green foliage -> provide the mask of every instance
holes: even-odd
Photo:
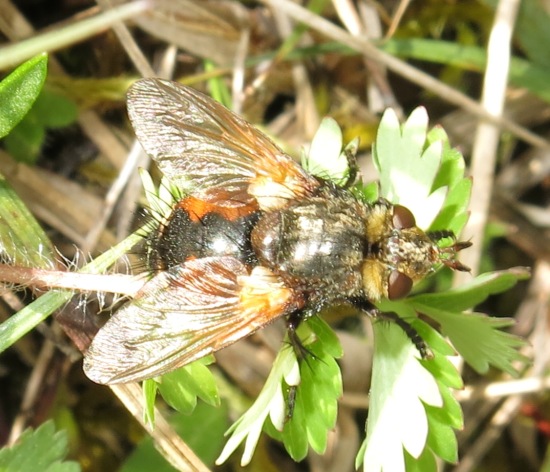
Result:
[[[357,465],[364,462],[364,470],[373,471],[436,470],[435,456],[453,463],[457,458],[457,445],[453,430],[462,427],[462,412],[449,389],[461,387],[462,382],[454,367],[446,358],[454,352],[436,330],[416,319],[418,312],[432,317],[441,324],[443,334],[449,337],[455,348],[475,368],[483,372],[492,365],[508,372],[515,372],[511,361],[526,360],[516,351],[523,343],[520,339],[498,330],[510,322],[479,315],[471,315],[464,312],[491,294],[506,290],[526,275],[519,270],[480,276],[465,287],[441,293],[420,295],[396,302],[384,301],[379,304],[381,311],[394,312],[411,323],[431,348],[434,359],[422,360],[410,341],[396,325],[375,323],[375,354],[366,442],[357,457]],[[420,227],[438,229],[451,229],[458,233],[467,220],[466,207],[470,190],[470,181],[464,178],[464,164],[460,155],[449,147],[446,135],[439,128],[427,133],[427,117],[423,109],[416,109],[402,127],[391,110],[386,112],[381,123],[374,153],[375,161],[381,176],[381,195],[412,208]]]
[[[464,287],[437,294],[419,295],[397,302],[383,301],[379,308],[397,313],[412,324],[433,351],[434,358],[424,361],[400,328],[393,324],[375,323],[375,351],[367,437],[356,461],[369,471],[434,470],[437,457],[449,462],[457,461],[457,449],[454,431],[462,426],[462,413],[450,390],[462,387],[461,378],[447,358],[455,351],[436,330],[416,318],[420,311],[436,320],[457,351],[478,371],[485,372],[491,365],[514,374],[513,361],[524,360],[516,351],[523,341],[501,331],[510,321],[464,312],[493,294],[506,290],[526,275],[524,271],[507,271],[480,276]],[[228,431],[231,435],[217,462],[222,463],[244,442],[243,465],[249,462],[263,430],[282,441],[291,456],[297,460],[304,458],[310,447],[321,454],[326,448],[328,431],[335,426],[338,398],[343,390],[337,360],[343,353],[334,332],[319,318],[313,317],[299,327],[298,335],[309,353],[300,363],[287,342],[280,351],[262,391],[252,406]],[[464,162],[459,153],[451,148],[443,130],[436,128],[428,132],[428,120],[425,110],[417,108],[403,126],[392,112],[387,112],[381,123],[374,152],[375,164],[380,174],[380,187],[370,186],[369,200],[379,195],[409,207],[417,218],[417,224],[426,229],[451,229],[458,234],[466,222],[471,182],[464,177]],[[54,262],[54,253],[48,239],[5,182],[0,181],[0,242],[2,250],[13,261],[42,267]],[[144,382],[147,416],[152,423],[156,396],[159,391],[168,403],[181,412],[197,414],[197,397],[211,405],[219,404],[219,395],[209,371],[202,361],[158,379]],[[341,133],[333,121],[327,120],[314,141],[304,165],[318,176],[343,183],[347,176],[347,155],[354,153],[357,145],[353,143],[343,150]],[[0,352],[41,321],[54,309],[70,297],[70,292],[51,291],[0,326]],[[162,215],[169,211],[172,194],[167,183],[156,193],[149,177],[143,176],[150,206]],[[135,235],[96,260],[84,270],[97,272],[106,267],[140,238]],[[203,423],[190,421],[189,438],[209,442]],[[289,397],[294,399],[292,413],[288,409]]]
[[[322,121],[318,130],[313,139],[308,153],[303,152],[301,161],[302,167],[309,172],[316,176],[326,180],[330,180],[340,185],[344,184],[347,180],[349,172],[347,153],[354,156],[357,151],[358,144],[358,140],[351,141],[344,149],[342,132],[336,121],[332,118],[326,117]]]
[[[75,121],[77,116],[77,109],[75,103],[63,96],[44,89],[37,98],[34,105],[23,119],[11,132],[5,139],[5,145],[7,150],[17,161],[29,164],[34,164],[39,156],[46,134],[47,129],[66,127]]]
[[[15,265],[48,269],[55,267],[55,252],[49,239],[37,221],[4,178],[0,174],[0,253],[4,259]]]
[[[401,204],[410,209],[415,216],[418,226],[422,228],[428,228],[437,215],[443,204],[446,194],[446,187],[439,185],[436,189],[432,187],[441,168],[443,144],[442,140],[435,140],[426,146],[426,138],[428,123],[428,117],[425,108],[418,108],[411,113],[405,124],[401,126],[395,114],[389,109],[384,115],[373,151],[374,163],[379,173],[381,196],[392,202]]]
[[[23,64],[0,82],[0,138],[7,136],[10,131],[19,123],[28,112],[37,98],[41,90],[45,80],[47,72],[47,54],[41,54]]]
[[[500,330],[513,324],[513,320],[506,318],[491,318],[483,314],[463,312],[467,309],[480,303],[492,294],[505,291],[512,287],[518,281],[528,277],[528,271],[520,269],[513,270],[489,273],[481,275],[464,286],[439,294],[425,294],[410,298],[409,301],[414,309],[431,317],[441,325],[441,330],[444,335],[448,336],[456,349],[473,368],[480,373],[486,373],[491,365],[512,375],[518,375],[512,362],[519,361],[524,364],[527,360],[516,351],[525,344],[521,339]]]
[[[456,67],[466,71],[475,71],[481,73],[485,70],[487,58],[485,48],[480,46],[466,45],[456,42],[419,38],[410,38],[408,39],[391,39],[378,47],[386,52],[403,58],[427,61]],[[509,80],[512,85],[524,88],[545,101],[550,102],[550,92],[547,85],[550,79],[550,70],[546,65],[537,61],[524,59],[520,57],[512,57],[510,63]],[[545,45],[544,40],[538,39],[538,45]],[[547,16],[544,22],[548,22]]]
[[[520,2],[517,20],[514,26],[514,36],[525,54],[532,62],[550,72],[550,60],[547,47],[550,41],[550,31],[548,27],[550,20],[550,16],[545,4],[537,1],[528,0]],[[497,0],[485,0],[481,1],[495,10],[498,5]]]
[[[287,414],[287,418],[282,431],[270,430],[270,434],[282,441],[292,458],[298,461],[306,457],[309,445],[318,453],[322,454],[326,450],[328,433],[335,426],[337,417],[337,400],[342,394],[342,383],[339,367],[335,359],[341,357],[343,353],[339,342],[333,331],[319,317],[314,317],[301,329],[309,328],[310,334],[299,333],[303,338],[316,340],[307,346],[309,354],[300,364],[300,388],[296,389],[293,410]]]
[[[214,359],[210,356],[166,374],[159,378],[154,380],[146,380],[143,385],[144,394],[146,402],[146,407],[147,417],[150,423],[154,423],[154,404],[157,392],[160,392],[164,400],[177,411],[187,414],[191,414],[197,405],[197,397],[212,406],[219,406],[220,400],[216,384],[211,372],[207,366]]]
[[[76,106],[72,101],[60,95],[43,89],[47,71],[47,54],[41,54],[21,65],[13,72],[0,82],[0,138],[4,138],[4,144],[8,152],[18,161],[29,164],[35,163],[45,138],[47,128],[57,128],[66,126],[75,121],[77,114]]]
[[[56,432],[52,421],[47,421],[34,431],[29,429],[24,432],[14,446],[0,450],[0,470],[7,472],[34,472],[38,471],[49,472],[76,472],[80,471],[80,467],[77,463],[64,460],[68,450],[67,434],[63,431]]]
[[[227,432],[232,434],[216,463],[223,463],[236,448],[245,441],[245,449],[241,461],[242,466],[249,464],[263,427],[273,436],[281,440],[294,460],[302,460],[306,455],[310,445],[317,453],[323,453],[326,448],[328,432],[335,426],[337,411],[337,401],[342,393],[342,383],[339,368],[335,360],[342,355],[341,347],[335,334],[321,319],[314,317],[301,324],[297,332],[309,354],[302,362],[298,363],[294,350],[287,341],[277,356],[270,374],[260,394],[254,403],[248,410]],[[289,388],[296,388],[296,395],[291,413],[287,409],[285,398],[285,391],[288,397]]]

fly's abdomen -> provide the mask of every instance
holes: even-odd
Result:
[[[251,212],[247,214],[235,214],[201,202],[201,208],[197,206],[195,199],[187,198],[177,203],[167,222],[161,225],[156,232],[149,237],[148,242],[147,265],[152,272],[169,269],[190,259],[198,259],[208,257],[232,256],[246,265],[252,265],[256,264],[256,258],[251,246],[250,239],[251,230],[258,218],[258,212]]]

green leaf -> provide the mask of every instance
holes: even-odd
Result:
[[[433,453],[447,462],[454,463],[458,460],[458,445],[454,429],[462,428],[462,413],[460,407],[448,389],[443,386],[440,391],[444,400],[442,408],[435,408],[429,405],[425,405],[429,425],[428,432],[427,445]],[[450,405],[453,401],[454,405]],[[458,413],[456,408],[458,405]]]
[[[204,364],[206,361],[202,359],[174,371],[163,375],[159,380],[158,388],[165,401],[178,411],[189,414],[193,411],[197,403],[197,397],[201,398],[205,402],[213,406],[219,406],[220,400],[215,381],[208,367]]]
[[[46,133],[46,128],[55,128],[67,126],[76,120],[78,111],[76,105],[64,96],[50,92],[46,89],[43,89],[30,111],[5,139],[6,148],[12,157],[18,161],[31,165],[35,164],[40,154]]]
[[[550,68],[550,60],[546,46],[550,41],[550,33],[548,27],[550,16],[544,4],[534,1],[527,1],[525,2],[520,2],[518,16],[514,26],[514,39],[518,42],[525,53],[534,63],[544,68],[548,71]],[[496,9],[498,3],[494,0],[484,0],[483,3],[487,4]]]
[[[0,470],[10,472],[33,472],[37,471],[52,472],[76,472],[80,471],[80,466],[75,462],[63,461],[68,451],[66,432],[62,431],[56,432],[52,421],[47,421],[34,431],[28,429],[22,434],[14,446],[0,450]]]
[[[222,452],[216,461],[218,465],[224,463],[243,441],[245,443],[243,455],[241,459],[241,466],[247,465],[250,461],[256,447],[263,427],[268,417],[277,429],[283,429],[286,407],[282,388],[283,382],[293,386],[299,385],[299,367],[294,351],[288,344],[279,351],[270,373],[262,390],[252,406],[230,427],[226,434],[231,434]]]
[[[486,66],[486,49],[478,46],[469,46],[455,42],[435,40],[421,38],[403,39],[393,38],[377,46],[383,51],[404,58],[421,60],[458,67],[465,70],[483,73]],[[511,57],[509,76],[510,83],[515,86],[524,88],[545,101],[550,102],[550,91],[547,84],[550,80],[550,72],[545,64],[537,62],[541,55],[531,61],[516,57]],[[547,44],[540,38],[536,40],[542,45]],[[538,20],[546,21],[541,15]],[[536,2],[522,2],[534,4]]]
[[[452,230],[455,235],[459,235],[467,222],[469,215],[467,204],[471,195],[472,180],[465,178],[449,189],[446,199],[442,207],[440,212],[430,226],[430,231],[445,230]]]
[[[373,159],[380,176],[381,196],[392,202],[401,204],[410,209],[415,216],[418,226],[425,229],[429,227],[442,207],[447,190],[444,186],[432,191],[434,181],[442,163],[442,155],[443,143],[439,141],[434,141],[424,148],[427,136],[428,117],[425,108],[419,107],[413,111],[402,127],[392,109],[388,109],[384,114],[378,131],[376,143],[373,148]]]
[[[20,122],[30,109],[37,98],[41,90],[45,80],[47,72],[47,54],[41,54],[23,64],[0,82],[0,138],[4,137]]]
[[[59,128],[68,126],[76,121],[78,114],[78,109],[75,103],[63,95],[50,91],[47,87],[41,92],[36,101],[29,114],[34,116],[35,121],[48,128]]]
[[[149,425],[153,426],[155,421],[155,402],[158,389],[158,385],[154,379],[145,379],[142,384],[142,390],[144,397],[145,408],[144,409],[144,419]]]
[[[476,313],[469,313],[463,311],[484,301],[489,295],[507,290],[529,274],[526,270],[518,269],[512,270],[483,274],[464,286],[438,294],[426,294],[412,297],[408,300],[416,310],[429,316],[439,323],[443,334],[449,337],[455,348],[474,369],[481,373],[486,373],[490,365],[494,366],[512,375],[517,375],[517,370],[513,365],[513,361],[525,362],[526,358],[517,351],[526,343],[518,337],[499,330],[511,325],[513,320],[506,318],[495,318]]]
[[[447,194],[445,200],[436,217],[430,226],[430,231],[445,230],[452,230],[456,236],[460,234],[468,219],[468,205],[470,197],[472,184],[471,179],[464,177],[465,171],[465,163],[463,157],[457,150],[450,147],[447,134],[441,127],[435,127],[427,134],[427,143],[442,142],[441,164],[432,186],[432,191],[438,189],[447,187]]]
[[[308,353],[299,365],[293,349],[287,342],[279,353],[262,391],[252,406],[230,429],[231,436],[217,462],[219,464],[225,461],[241,442],[245,441],[245,451],[241,460],[241,465],[247,465],[255,448],[262,428],[272,436],[282,441],[287,451],[293,459],[299,461],[306,457],[310,445],[317,453],[322,453],[326,449],[328,433],[335,426],[337,414],[337,401],[342,393],[342,383],[340,371],[334,357],[341,354],[341,347],[337,338],[324,321],[317,317],[312,317],[300,324],[297,333]],[[289,388],[295,388],[295,399],[291,417],[287,418],[285,395],[287,400]],[[272,422],[266,422],[269,417]]]
[[[405,458],[406,470],[409,472],[436,472],[438,469],[436,461],[434,455],[429,451],[431,450],[426,449],[419,458],[414,458],[409,454],[405,450]]]
[[[514,286],[519,280],[523,280],[529,277],[529,271],[525,268],[514,268],[512,269],[482,274],[478,276],[470,282],[460,287],[455,288],[442,293],[438,293],[417,295],[409,299],[417,312],[425,313],[425,309],[436,308],[444,309],[448,307],[452,307],[454,312],[461,312],[479,304],[488,298],[490,295],[503,292]]]
[[[0,174],[0,254],[11,264],[26,267],[31,267],[47,269],[52,269],[56,267],[56,258],[52,243],[34,217],[4,178]]]
[[[285,425],[283,432],[283,440],[293,459],[298,460],[305,458],[307,451],[307,442],[305,448],[298,453],[293,447],[293,440],[297,435],[291,431],[296,424],[300,423],[299,430],[303,428],[304,436],[311,447],[319,454],[324,453],[327,444],[328,432],[336,425],[337,411],[337,401],[343,392],[339,367],[334,358],[323,350],[322,342],[319,341],[307,347],[314,357],[306,359],[302,362],[300,370],[302,381],[296,392],[296,404],[294,411],[298,416],[290,419]]]
[[[302,164],[303,168],[315,176],[322,179],[331,181],[339,185],[341,185],[346,182],[349,172],[349,163],[345,152],[342,151],[343,145],[343,139],[342,132],[336,121],[332,118],[326,117],[322,121],[312,141],[308,154],[302,156]]]
[[[518,348],[525,346],[526,342],[520,338],[502,331],[499,329],[512,325],[514,321],[510,319],[494,318],[478,313],[458,313],[450,311],[434,309],[428,309],[424,312],[441,324],[442,331],[451,341],[457,350],[472,367],[480,373],[486,373],[491,365],[516,377],[518,372],[511,362],[518,361],[525,364],[526,358],[518,352]]]
[[[367,423],[367,442],[362,460],[365,466],[365,470],[372,471],[390,470],[400,472],[405,470],[404,449],[415,458],[419,458],[426,445],[428,434],[428,421],[424,404],[441,407],[443,403],[437,382],[418,360],[418,352],[403,331],[393,323],[386,324],[374,323],[375,343],[369,412]]]
[[[34,165],[38,159],[46,134],[46,130],[42,125],[35,121],[35,117],[27,115],[12,131],[4,140],[6,149],[16,161],[29,165]]]

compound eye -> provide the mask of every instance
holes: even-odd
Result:
[[[388,284],[388,296],[389,300],[395,300],[400,299],[408,295],[412,289],[413,283],[412,279],[406,275],[394,269],[389,275]]]
[[[409,209],[403,206],[399,205],[395,205],[393,211],[393,218],[392,222],[395,229],[403,229],[415,227],[416,225],[415,217]]]

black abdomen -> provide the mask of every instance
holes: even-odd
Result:
[[[231,220],[227,218],[218,212],[212,211],[198,217],[187,210],[182,205],[178,205],[174,209],[166,224],[162,225],[157,232],[149,237],[147,243],[147,266],[152,271],[166,270],[182,263],[189,259],[211,257],[232,256],[247,265],[255,265],[257,260],[251,247],[250,238],[251,231],[258,218],[257,212]]]

